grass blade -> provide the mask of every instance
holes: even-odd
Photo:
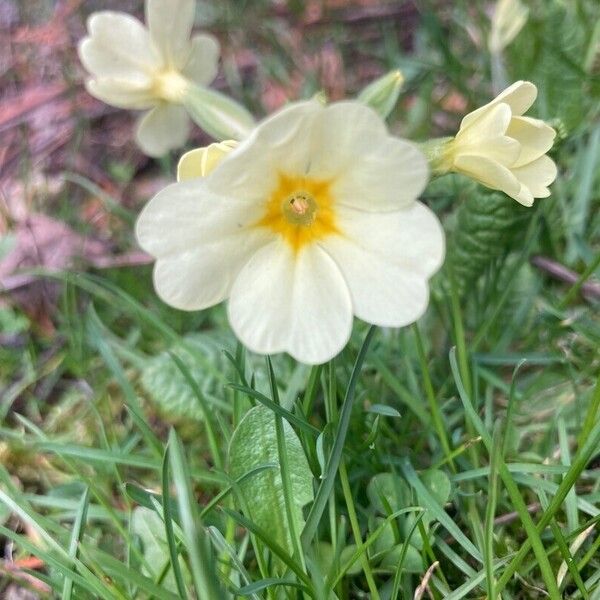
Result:
[[[184,455],[182,445],[175,431],[171,430],[169,437],[168,451],[177,497],[182,529],[184,533],[193,581],[198,598],[209,600],[222,600],[224,596],[216,575],[216,570],[210,547],[209,541],[197,514],[196,505],[192,493],[190,473]],[[167,502],[162,506],[168,506]]]
[[[338,470],[347,433],[358,379],[372,339],[377,327],[372,326],[367,334],[357,357],[346,392],[343,403],[332,449],[327,462],[321,483],[317,491],[314,502],[307,518],[301,537],[303,548],[306,549],[312,541],[334,485],[336,475]]]

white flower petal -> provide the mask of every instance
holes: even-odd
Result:
[[[194,22],[196,5],[195,0],[146,0],[146,18],[152,39],[162,54],[167,66],[177,69],[182,69],[190,55],[190,36]]]
[[[152,198],[144,208],[136,222],[136,235],[139,245],[147,252],[156,257],[165,257],[182,253],[191,248],[196,248],[203,244],[213,244],[224,238],[250,231],[251,227],[257,220],[256,208],[247,203],[216,195],[207,188],[204,179],[194,179],[168,186]]]
[[[505,134],[509,126],[512,117],[512,113],[510,108],[505,102],[486,107],[486,110],[481,112],[479,117],[475,120],[471,120],[468,125],[461,127],[459,132],[456,137],[465,145],[476,145],[486,141],[491,138],[496,138]]]
[[[528,81],[519,81],[514,83],[502,92],[494,99],[493,103],[505,103],[509,105],[512,111],[513,116],[522,116],[533,104],[537,96],[537,87],[532,83]]]
[[[465,154],[457,157],[455,161],[455,166],[457,170],[477,180],[488,187],[505,192],[508,195],[514,198],[519,193],[520,185],[516,178],[509,169],[498,163],[488,158],[478,155],[469,155]]]
[[[530,190],[526,185],[522,184],[521,183],[519,191],[516,195],[512,196],[514,199],[522,205],[527,207],[531,207],[534,203],[534,199],[533,195]]]
[[[311,151],[310,176],[325,179],[335,177],[347,170],[358,161],[362,160],[363,155],[370,152],[389,137],[385,124],[375,111],[364,104],[356,101],[343,101],[328,106],[321,109],[312,123],[312,147]]]
[[[435,214],[423,204],[417,202],[402,210],[389,213],[366,213],[346,209],[340,212],[338,221],[343,235],[329,237],[320,244],[334,258],[349,285],[355,315],[367,322],[381,326],[400,327],[416,321],[426,310],[429,296],[427,280],[443,263],[445,245],[443,229]]]
[[[454,158],[464,154],[481,155],[497,162],[505,166],[511,166],[517,159],[522,148],[516,139],[505,135],[511,122],[511,110],[507,104],[501,103],[490,107],[475,121],[465,128],[461,128],[451,146]]]
[[[501,103],[507,104],[510,108],[513,116],[519,116],[524,114],[533,104],[537,96],[537,89],[535,85],[530,82],[524,81],[519,81],[514,83],[501,93],[493,100],[487,104],[466,115],[463,119],[460,126],[461,130],[470,126],[494,106]]]
[[[136,130],[136,141],[142,150],[149,156],[158,157],[162,156],[171,150],[183,146],[187,140],[191,125],[190,120],[184,108],[177,105],[162,103],[154,108],[139,120]]]
[[[155,265],[153,276],[155,288],[159,296],[165,303],[182,310],[201,310],[220,303],[228,297],[232,286],[241,268],[265,241],[265,235],[255,230],[246,235],[239,232],[231,233],[209,243],[202,242],[193,248],[181,253],[158,259]]]
[[[552,147],[556,134],[554,129],[541,120],[527,117],[514,117],[511,121],[508,129],[507,134],[518,141],[521,146],[521,151],[517,160],[512,166],[512,168],[521,167],[537,159],[546,153]]]
[[[279,173],[305,173],[310,160],[310,124],[315,115],[323,109],[316,101],[310,101],[292,104],[267,119],[255,129],[248,139],[242,142],[207,178],[207,184],[214,190],[229,196],[257,201],[266,199],[277,185]]]
[[[124,13],[104,11],[92,15],[88,21],[88,29],[90,36],[82,41],[79,47],[80,58],[86,69],[96,77],[107,77],[130,81],[135,84],[147,83],[149,77],[162,66],[162,61],[152,42],[148,31],[138,19]]]
[[[127,80],[122,80],[107,78],[91,79],[85,82],[86,89],[90,95],[108,104],[119,108],[128,109],[144,110],[154,107],[157,101],[151,90],[146,86],[133,84]]]
[[[332,189],[338,204],[366,211],[394,211],[410,204],[418,197],[427,184],[429,171],[427,160],[417,147],[403,140],[387,136],[371,146],[366,138],[357,149],[356,163],[335,180]]]
[[[526,165],[511,170],[520,183],[526,186],[529,190],[534,198],[540,198],[547,197],[551,194],[547,187],[555,181],[557,174],[557,168],[555,163],[548,156],[544,155]]]
[[[220,48],[219,42],[214,36],[206,34],[199,34],[192,39],[190,54],[182,72],[184,76],[201,85],[209,85],[215,78],[218,71]]]
[[[325,362],[340,352],[348,341],[352,326],[352,306],[347,286],[336,264],[322,249],[315,245],[305,247],[296,255],[284,242],[276,241],[260,249],[242,269],[232,288],[228,309],[230,322],[236,334],[249,349],[261,353],[274,353],[286,351],[298,360],[308,364],[317,364]]]

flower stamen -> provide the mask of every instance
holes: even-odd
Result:
[[[324,238],[330,235],[339,233],[336,223],[334,205],[334,200],[331,189],[333,181],[308,178],[280,173],[277,186],[273,191],[265,206],[266,210],[264,215],[256,225],[265,227],[282,236],[292,247],[296,251],[300,250],[304,245]]]
[[[285,217],[292,225],[309,226],[316,220],[318,210],[318,206],[313,195],[303,190],[295,192],[286,198],[282,205],[282,210]]]

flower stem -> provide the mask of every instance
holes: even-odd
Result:
[[[434,426],[437,432],[440,443],[444,452],[445,457],[453,472],[457,471],[453,459],[452,451],[445,428],[442,414],[434,392],[432,383],[422,341],[418,326],[415,322],[413,329],[415,336],[418,356],[423,376],[423,381],[426,394],[429,404]]]
[[[339,468],[339,475],[348,512],[350,522],[356,546],[360,549],[363,545],[360,529],[350,487],[344,459],[342,458]],[[371,595],[371,600],[381,600],[377,588],[370,566],[366,550],[360,554],[361,563]]]

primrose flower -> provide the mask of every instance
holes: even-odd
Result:
[[[106,11],[95,13],[88,20],[88,36],[79,44],[79,53],[82,63],[92,76],[86,83],[87,92],[106,103],[120,108],[150,110],[139,120],[136,131],[136,140],[144,152],[151,156],[159,156],[184,144],[189,136],[190,120],[183,103],[191,82],[203,86],[212,82],[218,71],[219,45],[213,35],[201,34],[190,39],[195,13],[195,0],[145,0],[147,28],[137,19],[125,13]]]
[[[510,86],[489,103],[464,117],[457,135],[442,145],[435,169],[441,172],[453,171],[465,174],[490,188],[502,191],[525,206],[531,206],[536,198],[543,198],[551,195],[548,186],[555,180],[557,173],[556,165],[546,154],[552,146],[556,133],[554,129],[541,120],[523,116],[532,105],[537,95],[537,87],[530,82],[520,81]]]
[[[356,101],[341,102],[324,107],[317,101],[294,103],[264,121],[205,177],[181,181],[159,192],[142,211],[135,230],[140,246],[156,258],[153,281],[158,294],[166,303],[183,310],[201,310],[228,299],[228,316],[233,330],[247,347],[262,354],[286,351],[303,363],[319,364],[338,354],[348,341],[354,316],[380,326],[401,327],[421,317],[428,304],[428,279],[440,267],[444,254],[444,234],[435,214],[416,200],[428,180],[427,160],[411,143],[390,136],[382,119],[370,108]]]

